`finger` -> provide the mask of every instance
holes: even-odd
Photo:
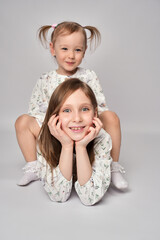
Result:
[[[93,120],[94,125],[95,123],[95,128],[94,128],[96,132],[96,134],[97,136],[100,130],[101,130],[102,126],[101,122]]]
[[[56,116],[57,115],[52,115],[49,120],[48,122],[48,126],[52,124],[51,123],[53,122],[53,120]]]
[[[101,129],[102,127],[102,126],[101,122],[97,121],[98,120],[93,120],[93,123],[95,126],[96,131],[97,129]]]
[[[57,129],[60,129],[61,127],[61,122],[62,124],[61,120],[59,120],[56,126]]]
[[[97,121],[97,124],[98,122],[101,127],[103,126],[103,125],[102,121],[98,118],[96,116],[93,120]]]
[[[50,119],[49,125],[52,127],[52,126],[55,127],[59,118],[59,116],[54,116],[54,117]]]
[[[55,116],[57,117],[53,116],[50,120],[50,123],[49,121],[48,125],[50,132],[53,136],[57,136],[56,124],[59,117],[60,116]]]
[[[92,127],[91,126],[88,130],[89,134],[88,132],[88,137],[93,139],[94,138],[95,138],[96,133],[96,129]]]
[[[59,120],[56,126],[57,133],[62,134],[63,131],[61,127],[62,122],[63,121]]]

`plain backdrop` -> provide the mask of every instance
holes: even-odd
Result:
[[[160,132],[160,69],[159,65],[160,59],[160,0],[84,0],[76,1],[70,0],[66,1],[58,0],[16,0],[12,1],[6,0],[0,0],[0,50],[1,90],[0,99],[1,117],[0,121],[2,126],[7,129],[12,127],[16,118],[20,115],[27,112],[28,108],[28,103],[35,83],[42,73],[55,69],[57,67],[50,54],[49,49],[44,49],[38,40],[37,35],[37,31],[40,26],[48,24],[58,23],[62,21],[75,21],[79,23],[83,26],[90,25],[97,27],[100,31],[102,36],[101,44],[94,53],[88,50],[81,66],[92,69],[96,72],[100,80],[109,108],[117,113],[121,120],[122,129],[129,131],[149,131]]]
[[[137,240],[156,240],[160,239],[159,223],[160,197],[159,185],[160,181],[160,163],[159,159],[160,153],[160,37],[160,0],[63,0],[0,0],[0,108],[1,112],[0,123],[0,147],[1,151],[0,168],[0,235],[2,240],[26,240],[75,239],[80,240],[84,239]],[[62,22],[63,21],[76,21],[83,26],[88,25],[97,27],[102,34],[102,42],[95,52],[88,50],[81,66],[92,69],[96,72],[100,80],[109,108],[117,113],[121,121],[122,133],[122,144],[120,161],[126,170],[126,177],[129,183],[129,191],[121,193],[111,187],[100,203],[92,207],[84,207],[76,195],[73,191],[71,198],[65,203],[61,204],[51,202],[38,181],[23,188],[19,188],[16,184],[22,174],[21,169],[25,163],[17,143],[14,128],[14,122],[19,115],[27,113],[29,100],[34,86],[41,74],[57,68],[56,62],[52,59],[49,49],[44,49],[38,40],[37,35],[38,28],[44,25]]]

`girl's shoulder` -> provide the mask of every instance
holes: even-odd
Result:
[[[85,76],[83,77],[87,76],[86,77],[90,76],[93,77],[94,76],[95,78],[96,74],[93,70],[79,67],[78,71],[77,71],[76,75],[81,76]]]
[[[39,79],[43,80],[47,80],[55,77],[56,75],[56,71],[54,70],[47,72],[41,74],[40,78]]]

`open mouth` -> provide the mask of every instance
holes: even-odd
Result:
[[[69,129],[70,129],[74,132],[82,132],[85,127],[86,126],[83,126],[79,127],[69,127]]]

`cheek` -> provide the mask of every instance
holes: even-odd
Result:
[[[63,130],[66,126],[67,127],[69,120],[68,118],[63,116],[63,118],[60,114],[59,117],[60,121],[61,120],[62,124],[62,128]]]
[[[93,120],[94,115],[93,117],[93,115],[89,115],[87,116],[86,117],[86,122],[88,126],[90,126],[94,123],[92,122]]]
[[[83,54],[78,57],[78,58],[80,62],[83,58]]]

